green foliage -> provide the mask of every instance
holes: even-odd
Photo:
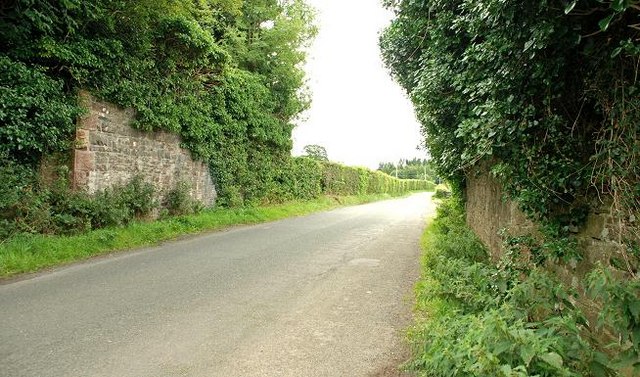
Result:
[[[179,181],[173,189],[166,194],[163,202],[163,206],[171,216],[186,215],[197,213],[202,209],[197,202],[192,199],[189,192],[191,187],[187,182]]]
[[[139,176],[135,176],[132,180],[123,185],[117,185],[96,195],[94,198],[87,198],[89,207],[87,213],[90,218],[92,228],[96,229],[100,228],[126,225],[134,219],[141,219],[150,215],[153,210],[157,208],[158,204],[153,199],[155,191],[153,185],[145,181]]]
[[[7,239],[23,233],[64,234],[73,234],[99,228],[125,225],[133,220],[147,217],[157,206],[153,201],[154,189],[152,185],[143,181],[140,177],[135,177],[126,184],[117,186],[93,196],[70,189],[68,178],[69,172],[67,168],[61,167],[52,182],[46,182],[31,169],[5,159],[0,167],[0,193],[3,197],[0,201],[0,239]]]
[[[148,0],[120,1],[108,0],[86,1],[15,0],[0,9],[0,29],[4,42],[0,48],[0,151],[19,163],[37,164],[43,154],[68,149],[72,140],[75,121],[81,110],[77,104],[76,94],[79,89],[86,89],[105,100],[137,110],[136,126],[143,130],[163,129],[181,135],[184,144],[192,153],[210,164],[220,192],[220,205],[235,205],[258,202],[272,193],[274,183],[282,173],[279,166],[287,165],[291,148],[292,119],[309,105],[301,62],[306,58],[303,48],[316,32],[312,24],[313,12],[302,0],[282,2],[275,0],[246,1],[234,0]]]
[[[197,214],[171,217],[152,222],[132,222],[123,227],[93,230],[79,235],[61,236],[22,234],[0,243],[0,278],[22,273],[35,271],[48,267],[85,259],[97,255],[144,246],[151,245],[188,234],[195,234],[241,224],[253,224],[276,220],[288,217],[303,215],[344,205],[353,205],[366,203],[377,200],[388,199],[389,195],[367,195],[356,197],[342,197],[339,202],[333,198],[324,196],[314,200],[305,200],[261,207],[228,208],[206,209]]]
[[[551,273],[532,262],[527,248],[511,247],[497,266],[490,259],[479,241],[465,224],[462,204],[453,199],[443,203],[438,211],[438,216],[428,228],[423,241],[425,253],[423,263],[423,277],[417,288],[418,307],[426,318],[413,328],[410,335],[414,343],[416,356],[409,366],[424,376],[616,376],[624,370],[623,355],[629,355],[637,360],[637,353],[627,352],[637,341],[632,333],[637,326],[637,282],[620,285],[619,281],[609,280],[600,272],[594,272],[593,294],[599,299],[604,297],[606,310],[602,317],[617,318],[610,325],[625,329],[623,340],[611,345],[599,343],[594,335],[598,328],[589,324],[581,310],[575,305],[577,293],[556,280]],[[625,300],[612,299],[615,295],[629,298]]]
[[[367,169],[349,167],[330,162],[325,162],[321,164],[323,170],[322,185],[324,193],[332,195],[361,195],[367,193],[387,193],[393,195],[397,195],[413,191],[424,191],[433,190],[435,185],[431,181],[406,179],[406,180],[397,179],[379,171],[371,171]]]
[[[325,148],[319,145],[306,145],[303,149],[304,156],[313,159],[320,161],[327,161],[329,160],[327,154],[327,152]]]
[[[628,368],[636,373],[640,373],[640,280],[623,281],[614,277],[611,270],[599,266],[588,275],[589,285],[589,294],[595,299],[602,300],[602,310],[599,315],[597,325],[620,335],[611,346],[619,350],[615,358],[615,365],[620,368]]]
[[[415,158],[410,160],[404,159],[399,160],[398,163],[386,162],[379,164],[378,170],[392,176],[396,176],[401,179],[418,179],[429,180],[435,182],[440,181],[435,172],[435,167],[431,160]]]
[[[464,172],[482,158],[493,162],[495,175],[500,178],[509,195],[532,217],[546,219],[565,213],[567,208],[582,206],[590,194],[610,195],[627,208],[638,209],[639,176],[638,165],[639,141],[637,59],[640,53],[637,43],[639,32],[636,24],[639,8],[635,1],[611,1],[583,0],[567,2],[548,0],[525,2],[512,0],[450,1],[388,0],[385,4],[396,12],[396,19],[380,38],[383,55],[396,80],[406,89],[412,100],[439,174],[451,180],[455,186],[464,184]]]
[[[35,65],[29,66],[21,62],[13,60],[0,54],[0,125],[0,155],[11,156],[15,159],[29,165],[39,162],[37,156],[47,153],[62,151],[69,148],[70,137],[75,129],[72,120],[79,115],[79,110],[76,104],[76,99],[63,93],[63,84],[62,80],[47,76],[43,67]]]
[[[438,185],[437,187],[436,185],[435,192],[433,198],[436,199],[442,199],[451,197],[451,192],[446,186],[442,185]]]

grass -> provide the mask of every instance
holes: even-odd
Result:
[[[237,225],[262,223],[295,216],[299,216],[343,206],[360,204],[392,198],[387,194],[340,197],[323,197],[308,201],[294,201],[282,204],[258,207],[207,210],[195,215],[175,217],[151,222],[135,222],[125,227],[101,229],[74,236],[21,235],[0,243],[0,278],[6,278],[23,273],[33,272],[118,251],[153,245],[183,236],[218,230]]]

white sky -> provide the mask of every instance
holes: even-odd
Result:
[[[304,145],[317,144],[325,147],[330,160],[353,166],[365,166],[376,170],[380,162],[395,162],[402,158],[426,157],[426,152],[416,150],[421,143],[421,136],[411,103],[397,83],[392,80],[383,65],[378,46],[378,34],[391,20],[393,14],[383,8],[379,0],[306,0],[318,11],[316,22],[319,28],[319,33],[309,53],[306,69],[313,98],[311,109],[303,114],[293,132],[294,147],[293,155],[301,155]]]

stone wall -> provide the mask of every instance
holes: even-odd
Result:
[[[500,184],[490,173],[490,162],[485,161],[467,173],[466,203],[467,223],[489,249],[494,259],[499,258],[502,252],[502,239],[499,234],[501,230],[505,230],[511,235],[516,236],[528,234],[537,235],[536,225],[526,217],[514,202],[506,198]],[[575,235],[585,253],[583,261],[574,265],[574,270],[587,270],[598,262],[608,265],[611,258],[622,257],[619,253],[623,248],[616,229],[620,224],[612,214],[611,203],[593,203],[585,223],[574,229],[570,229]]]
[[[181,139],[176,135],[165,132],[144,132],[133,129],[130,125],[136,116],[133,109],[122,109],[112,104],[99,101],[84,91],[80,96],[81,103],[89,112],[78,120],[72,170],[72,180],[74,188],[83,189],[90,193],[96,193],[117,184],[127,183],[136,175],[142,176],[144,180],[154,185],[159,201],[170,190],[182,181],[190,185],[190,197],[206,206],[211,206],[215,203],[216,193],[207,164],[192,159],[189,151],[180,147]]]
[[[581,309],[590,323],[597,323],[599,313],[602,311],[602,303],[589,297],[585,292],[586,275],[598,264],[611,267],[618,278],[625,279],[630,277],[628,272],[620,269],[620,265],[629,260],[622,242],[623,227],[635,226],[637,216],[623,219],[615,215],[612,203],[598,201],[590,204],[590,211],[584,224],[568,230],[574,233],[582,253],[580,260],[570,260],[565,263],[556,263],[548,260],[545,267],[555,275],[565,286],[574,288],[578,296],[569,298]],[[503,256],[502,240],[498,232],[504,229],[511,235],[517,236],[527,234],[539,237],[536,224],[526,218],[513,201],[506,199],[500,184],[490,173],[490,161],[484,161],[466,173],[467,182],[466,197],[467,223],[474,231],[488,248],[494,261]],[[594,330],[589,334],[604,344],[612,343],[618,340],[617,335],[605,328]],[[630,368],[622,371],[621,376],[636,376]]]
[[[489,173],[489,162],[485,161],[467,173],[466,206],[467,223],[488,248],[494,260],[500,257],[502,246],[502,239],[499,233],[504,229],[514,236],[521,235],[535,231],[535,225],[524,216],[515,203],[505,198],[504,193],[499,183]]]
[[[578,292],[576,303],[593,324],[602,306],[585,295],[585,276],[599,263],[610,266],[613,259],[624,260],[624,248],[618,237],[616,227],[620,224],[612,214],[611,203],[594,203],[585,223],[571,230],[575,234],[582,253],[582,260],[571,260],[566,263],[553,263],[548,261],[546,268],[554,273],[562,283]],[[512,236],[528,235],[539,236],[536,225],[526,217],[513,201],[506,199],[500,184],[490,173],[490,162],[483,162],[467,173],[466,204],[468,224],[488,248],[494,261],[503,255],[502,240],[498,232],[505,230]],[[596,333],[605,343],[612,340],[611,335],[604,333]]]

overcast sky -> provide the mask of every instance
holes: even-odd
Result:
[[[318,10],[316,23],[319,27],[318,36],[311,48],[306,69],[313,98],[312,108],[304,114],[294,130],[294,155],[301,155],[304,145],[317,144],[326,148],[330,160],[354,166],[364,166],[375,169],[382,161],[397,161],[401,158],[426,157],[425,152],[417,150],[421,137],[411,104],[400,87],[391,79],[382,63],[377,43],[380,31],[391,21],[392,14],[384,9],[377,0],[306,0]]]

